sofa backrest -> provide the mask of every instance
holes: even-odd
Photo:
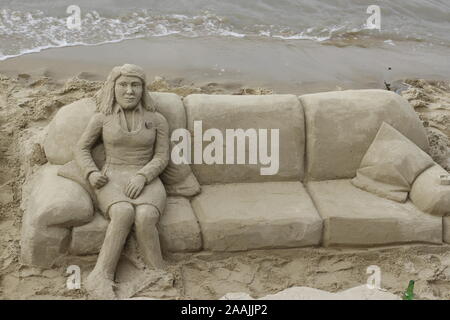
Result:
[[[261,168],[267,168],[268,164],[261,164],[258,153],[258,164],[248,164],[249,146],[246,142],[246,164],[196,164],[191,166],[201,184],[278,181],[324,180],[353,178],[364,155],[383,121],[387,122],[425,151],[428,152],[428,141],[425,130],[413,109],[406,100],[394,93],[383,90],[349,90],[304,95],[299,97],[292,95],[267,95],[257,96],[192,94],[186,97],[183,102],[178,95],[170,93],[151,93],[159,111],[167,118],[171,131],[178,128],[187,128],[193,138],[194,132],[194,121],[202,120],[202,132],[214,127],[221,132],[225,142],[226,129],[267,129],[268,143],[267,150],[270,155],[270,129],[279,129],[279,171],[273,175],[261,175]],[[60,109],[48,126],[48,133],[44,141],[44,149],[49,163],[62,165],[72,160],[72,149],[82,133],[95,110],[95,104],[92,98],[87,98],[75,102]],[[101,157],[103,150],[97,153],[94,148],[94,157]],[[211,142],[202,142],[203,149]],[[234,163],[238,154],[235,149]],[[224,146],[223,153],[225,157],[226,151]]]
[[[304,114],[298,99],[295,95],[250,95],[246,96],[236,95],[215,95],[193,94],[184,98],[187,118],[187,127],[192,137],[194,137],[194,122],[201,120],[202,132],[214,128],[219,130],[222,134],[224,143],[222,148],[224,164],[193,164],[192,168],[199,182],[203,184],[278,181],[302,181],[304,174],[304,151],[305,145],[304,122]],[[270,155],[272,129],[279,129],[279,171],[272,175],[261,175],[261,168],[267,168],[268,165],[261,164],[259,154],[257,164],[250,164],[248,138],[246,142],[246,157],[245,164],[237,164],[237,153],[235,148],[233,164],[226,164],[226,129],[254,129],[259,133],[264,133],[258,129],[267,129],[267,150]],[[211,142],[203,142],[202,149],[206,147]]]
[[[349,90],[345,91],[328,92],[304,95],[299,97],[305,112],[306,136],[306,180],[326,180],[350,178],[354,177],[364,155],[374,138],[383,121],[391,125],[416,144],[427,153],[429,147],[426,132],[420,120],[414,110],[406,100],[397,94],[384,90]]]

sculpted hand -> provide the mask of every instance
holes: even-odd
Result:
[[[99,172],[93,172],[89,175],[88,179],[90,183],[94,188],[99,189],[105,185],[108,181],[108,177],[104,175],[103,175]]]
[[[142,191],[144,187],[146,182],[146,178],[142,175],[139,174],[130,179],[130,180],[126,186],[125,189],[125,195],[130,198],[134,199],[138,197]]]

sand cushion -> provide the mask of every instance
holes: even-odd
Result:
[[[434,165],[434,162],[429,155],[423,151],[398,131],[388,124],[383,122],[374,140],[361,161],[360,167],[357,171],[356,177],[352,179],[353,185],[382,197],[400,202],[405,202],[412,185],[416,177],[426,169]]]
[[[323,245],[328,246],[371,246],[417,242],[441,244],[442,240],[442,218],[425,213],[417,209],[411,201],[402,203],[382,198],[353,186],[348,179],[308,182],[307,188],[324,222]]]
[[[417,115],[406,99],[397,94],[386,90],[372,89],[368,90],[350,90],[307,94],[299,97],[305,111],[306,141],[306,173],[309,180],[319,181],[337,179],[350,179],[354,177],[363,157],[379,129],[383,121],[390,124],[423,150],[427,152],[428,144],[426,131]]]
[[[289,181],[303,181],[304,171],[305,128],[303,108],[295,95],[284,94],[264,95],[221,95],[191,94],[183,99],[186,108],[187,120],[187,127],[193,138],[195,138],[197,129],[201,126],[201,130],[206,137],[207,130],[211,129],[220,134],[223,144],[218,143],[222,162],[209,164],[204,161],[192,164],[192,169],[201,184],[257,182]],[[201,142],[197,148],[192,138],[193,149],[191,161],[195,160],[195,152],[200,150],[200,155],[210,146],[210,142],[215,136],[210,141],[201,141],[201,137],[196,140]],[[238,150],[244,149],[245,161],[238,163]],[[261,169],[270,167],[273,171],[269,173],[262,174]],[[270,156],[270,163],[264,164],[265,160],[261,154]],[[241,133],[240,137],[246,139],[238,139],[233,133],[237,134],[239,129]],[[258,145],[257,151],[250,147]],[[261,145],[267,148],[265,153]],[[227,143],[227,137],[232,139]],[[228,153],[232,149],[235,153]],[[275,159],[275,154],[280,156]],[[255,161],[249,161],[253,157]],[[249,141],[258,142],[254,144]]]
[[[439,216],[445,216],[450,214],[450,185],[445,185],[441,184],[440,177],[449,175],[447,171],[437,164],[427,169],[416,178],[412,186],[409,196],[412,202],[421,210],[428,213]]]
[[[200,186],[197,180],[193,174],[189,164],[176,164],[170,159],[168,165],[160,177],[166,188],[168,195],[175,196],[192,196],[200,192]],[[166,118],[169,124],[169,129],[171,135],[174,130],[181,128],[186,128],[186,112],[182,100],[177,94],[171,93],[152,92],[151,96],[155,103],[159,112]],[[176,143],[171,142],[171,152]]]
[[[200,227],[191,207],[189,200],[183,197],[168,197],[165,210],[159,221],[158,226],[162,248],[166,251],[175,252],[191,252],[201,250],[202,246]],[[71,254],[80,255],[95,254],[99,252],[103,243],[106,232],[109,222],[102,215],[96,214],[94,219],[90,223],[77,227],[73,228],[69,250]]]
[[[168,197],[165,211],[160,220],[158,225],[158,229],[160,233],[161,245],[164,250],[172,252],[187,252],[198,251],[202,249],[202,241],[200,227],[189,200],[183,197]]]
[[[193,173],[189,172],[185,179],[179,182],[172,184],[164,184],[166,191],[169,196],[176,196],[191,197],[196,195],[201,192],[201,187],[197,179]]]
[[[73,160],[72,149],[76,144],[79,138],[86,127],[95,111],[95,101],[91,98],[86,98],[74,102],[59,109],[58,111],[49,124],[47,134],[44,140],[43,145],[44,150],[49,163],[61,165]]]
[[[99,252],[103,244],[109,222],[100,214],[95,214],[94,219],[89,223],[82,226],[76,227],[72,229],[71,237],[71,241],[69,249],[69,252],[74,255],[84,255],[95,254]]]
[[[252,249],[294,247],[319,245],[322,231],[322,220],[316,210],[309,196],[300,182],[267,182],[265,183],[250,183],[215,185],[202,186],[202,193],[192,200],[192,206],[199,221],[203,237],[203,244],[205,249],[216,251],[235,251]]]

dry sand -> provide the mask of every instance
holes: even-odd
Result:
[[[139,270],[136,277],[142,286],[133,290],[134,296],[177,299],[217,299],[231,292],[245,292],[256,298],[272,294],[293,286],[305,286],[335,292],[361,285],[367,282],[366,268],[371,265],[378,265],[381,269],[382,287],[392,293],[399,295],[405,290],[410,280],[416,280],[416,294],[418,299],[450,299],[450,245],[436,246],[417,245],[353,250],[346,249],[305,248],[301,249],[261,250],[237,253],[217,253],[203,252],[192,254],[170,254],[166,256],[170,266],[167,273],[146,274]],[[46,162],[45,156],[38,143],[45,126],[60,107],[83,97],[92,96],[102,83],[82,78],[102,78],[95,74],[82,74],[65,82],[40,75],[23,74],[8,77],[0,74],[0,299],[88,299],[85,290],[67,290],[66,285],[66,267],[73,264],[80,265],[84,279],[95,264],[96,256],[74,257],[63,257],[53,269],[45,270],[21,265],[19,261],[19,244],[22,210],[21,206],[22,186],[37,168]],[[413,104],[429,129],[434,157],[445,166],[447,159],[448,137],[450,133],[450,93],[449,84],[444,82],[417,80],[407,80],[412,87],[401,93]],[[271,90],[219,83],[210,83],[198,88],[181,79],[174,78],[169,81],[159,78],[150,84],[150,89],[157,91],[171,91],[183,95],[195,92],[241,94],[270,94]],[[121,270],[126,270],[134,262],[126,254],[133,250],[131,240],[120,263],[118,276],[120,281],[129,281]],[[119,293],[123,298],[130,294],[124,291]]]

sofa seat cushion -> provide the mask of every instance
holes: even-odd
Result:
[[[323,242],[325,246],[371,246],[413,242],[434,243],[438,244],[442,243],[442,218],[429,215],[420,211],[409,201],[401,203],[382,198],[353,186],[349,180],[332,180],[308,183],[307,188],[318,210],[324,221],[324,237]]]
[[[202,193],[192,200],[192,206],[199,221],[202,232],[204,248],[215,251],[236,251],[252,249],[294,247],[318,245],[321,239],[322,227],[322,221],[303,185],[299,182],[268,182],[264,183],[249,183],[214,185],[202,186]]]
[[[109,221],[104,218],[103,215],[97,213],[92,221],[82,226],[72,228],[72,234],[69,252],[74,255],[84,255],[95,254],[99,252],[102,247]]]
[[[161,244],[164,251],[179,252],[191,252],[201,250],[202,246],[201,235],[199,226],[188,199],[183,197],[168,197],[165,210],[160,219],[158,226]],[[74,255],[81,255],[94,254],[99,252],[103,243],[106,232],[109,222],[101,215],[97,214],[94,220],[87,224],[72,229],[72,240],[70,246],[70,253]]]
[[[202,242],[200,228],[196,217],[193,211],[189,199],[182,197],[168,197],[167,199],[166,208],[159,222],[158,230],[159,229],[162,248],[167,251],[176,252],[190,252],[202,250]]]

